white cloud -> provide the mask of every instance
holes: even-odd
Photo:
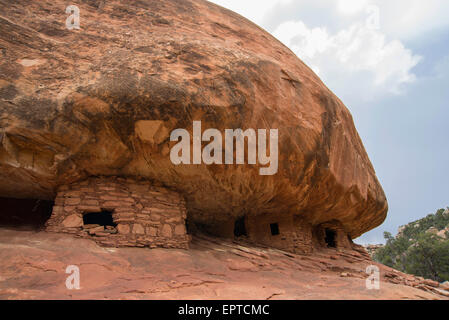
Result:
[[[320,76],[327,86],[344,100],[353,98],[372,99],[388,94],[400,94],[406,90],[407,85],[416,79],[413,69],[422,58],[404,46],[404,41],[422,35],[428,30],[432,30],[449,24],[449,0],[394,0],[339,0],[330,2],[325,0],[212,0],[215,2],[239,13],[268,29],[294,52]],[[268,21],[271,26],[263,24]]]
[[[354,23],[354,19],[365,19],[369,13],[368,7],[379,7],[381,30],[389,36],[401,40],[406,40],[420,36],[431,31],[449,26],[449,1],[445,0],[351,0],[339,0],[335,1],[323,0],[210,0],[210,1],[237,12],[263,27],[268,27],[264,24],[266,16],[282,12],[281,8],[286,8],[290,11],[299,14],[294,20],[314,20],[315,24],[328,25],[336,23],[338,25],[345,24],[349,25]],[[299,10],[292,10],[294,8]]]
[[[318,71],[319,75],[329,87],[337,93],[347,97],[361,94],[367,100],[379,94],[390,93],[401,93],[404,85],[415,80],[415,76],[411,71],[413,67],[417,65],[421,58],[410,51],[398,40],[387,41],[386,36],[379,31],[368,27],[363,23],[355,24],[334,34],[330,34],[325,28],[308,28],[302,21],[289,21],[281,24],[273,33],[278,39],[288,46],[307,64],[313,69]]]
[[[221,6],[234,11],[238,13],[257,24],[261,24],[265,15],[276,5],[287,5],[293,2],[295,0],[208,0]]]
[[[377,0],[371,2],[379,7],[381,16],[381,27],[384,32],[393,37],[403,40],[407,40],[421,36],[428,32],[431,32],[449,26],[449,1],[445,0],[397,0],[393,1],[389,0]]]
[[[379,94],[390,93],[398,94],[402,92],[405,84],[413,82],[415,78],[412,70],[419,62],[421,58],[413,53],[397,40],[388,41],[386,36],[378,30],[370,28],[365,24],[360,22],[339,31],[334,34],[329,34],[325,28],[309,28],[301,21],[283,23],[272,33],[288,46],[313,69],[318,69],[320,76],[329,87],[346,96],[353,96],[361,93],[367,100]],[[357,91],[353,91],[355,87],[359,87]]]
[[[366,5],[367,0],[338,0],[337,5],[339,12],[343,13],[344,14],[353,14],[361,11]]]

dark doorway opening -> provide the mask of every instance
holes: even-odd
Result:
[[[187,217],[185,221],[186,232],[187,234],[191,234],[195,233],[193,232],[196,228],[195,224],[191,223],[189,219]]]
[[[95,225],[116,227],[118,225],[113,221],[112,212],[110,211],[103,211],[101,212],[87,213],[83,215],[83,221],[84,225],[94,224]]]
[[[333,230],[329,229],[325,229],[325,242],[327,246],[327,247],[336,248],[336,232]]]
[[[270,223],[270,227],[271,233],[274,237],[275,236],[280,234],[279,227],[278,223],[272,223],[271,225]]]
[[[243,236],[247,236],[247,233],[245,223],[245,218],[243,217],[241,218],[240,218],[235,221],[234,230],[234,235],[237,237]]]
[[[53,205],[54,203],[51,201],[35,199],[0,198],[0,226],[10,228],[22,230],[40,230],[44,227],[46,222],[51,216]]]

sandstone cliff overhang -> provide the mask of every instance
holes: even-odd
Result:
[[[81,30],[67,30],[66,25],[65,1],[56,0],[49,2],[1,1],[0,7],[0,197],[54,199],[58,187],[96,176],[142,177],[178,191],[186,200],[187,220],[213,227],[227,221],[264,214],[296,215],[314,227],[335,219],[353,239],[382,223],[387,214],[387,201],[347,109],[316,75],[287,48],[262,29],[237,14],[203,0],[78,1],[81,18]],[[259,176],[258,166],[240,165],[173,165],[168,156],[170,148],[169,133],[176,128],[191,129],[194,120],[201,120],[204,128],[279,129],[279,170],[275,176]]]

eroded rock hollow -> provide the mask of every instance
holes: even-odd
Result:
[[[189,224],[217,235],[229,236],[244,235],[261,242],[296,251],[308,251],[311,244],[342,245],[384,222],[387,211],[387,201],[348,110],[317,76],[286,47],[262,29],[237,14],[203,0],[78,1],[80,12],[80,29],[66,29],[65,1],[55,0],[51,2],[0,1],[0,197],[54,200],[59,190],[94,177],[116,177],[142,180],[180,195],[184,199]],[[192,121],[201,121],[203,129],[214,128],[222,132],[227,129],[278,129],[279,164],[277,174],[264,176],[259,174],[260,165],[201,165],[172,164],[169,154],[174,142],[170,142],[170,132],[180,127],[192,132]]]

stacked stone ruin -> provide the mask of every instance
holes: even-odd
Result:
[[[116,177],[92,177],[85,180],[62,186],[58,188],[51,217],[46,224],[46,230],[50,232],[70,233],[80,237],[93,239],[101,245],[112,247],[189,248],[191,236],[187,234],[186,227],[187,210],[185,200],[178,192],[161,187],[154,186],[150,181]],[[330,247],[326,240],[326,231],[334,234],[334,240],[335,248],[350,248],[352,242],[339,222],[335,221],[313,226],[297,216],[278,214],[262,214],[255,216],[245,217],[243,221],[247,240],[264,245],[295,253],[306,254],[312,253],[315,247]],[[211,233],[230,238],[234,236],[234,219],[229,224],[225,223]],[[99,217],[110,218],[110,223],[104,224],[91,223],[85,218],[93,214]]]
[[[186,232],[185,222],[186,216],[185,200],[176,192],[165,188],[152,186],[148,181],[141,181],[116,177],[94,177],[83,181],[59,187],[51,217],[46,224],[46,230],[52,232],[59,232],[75,234],[80,237],[93,239],[101,245],[114,247],[133,246],[141,247],[188,248],[190,239]],[[106,214],[112,214],[113,225],[106,226],[95,224],[85,224],[85,215],[93,213]]]

